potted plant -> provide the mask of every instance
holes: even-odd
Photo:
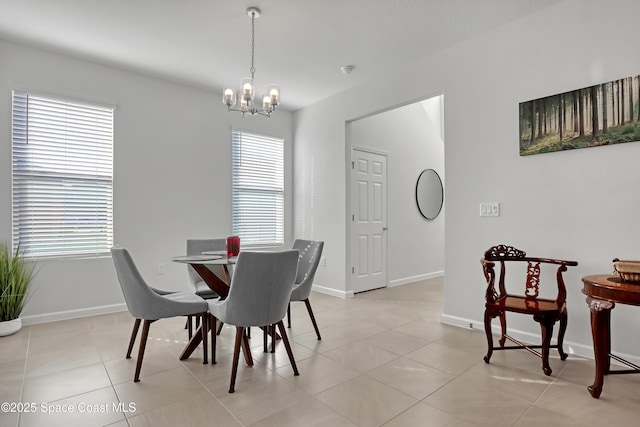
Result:
[[[27,300],[29,287],[34,275],[34,265],[27,262],[21,254],[19,246],[13,254],[5,242],[0,245],[0,336],[10,335],[18,331],[22,327],[22,322],[19,316]]]

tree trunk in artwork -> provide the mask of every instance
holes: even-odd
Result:
[[[640,75],[638,75],[636,79],[637,83],[637,87],[638,93],[637,91],[638,99],[638,117],[637,121],[640,122]]]
[[[638,93],[637,91],[638,99],[638,117],[637,121],[640,122],[640,75],[638,75],[636,79],[637,83],[637,87]]]
[[[578,95],[578,99],[579,127],[579,136],[582,137],[584,136],[584,100],[583,91],[584,90],[580,89]]]
[[[531,113],[530,119],[531,127],[530,144],[532,144],[534,140],[535,136],[535,101],[531,101],[531,109],[530,107]]]
[[[558,121],[559,137],[561,143],[563,139],[563,104],[564,96],[562,93],[559,98],[558,117]]]
[[[578,131],[578,108],[577,91],[573,91],[572,93],[573,103],[573,133],[574,135],[579,132]]]
[[[629,77],[629,122],[633,122],[633,77]]]
[[[624,124],[625,122],[625,88],[624,79],[623,79],[621,80],[620,81],[620,125]]]
[[[540,105],[541,103],[542,105],[543,101],[540,101],[538,104],[538,111],[537,124],[538,128],[537,137],[540,138],[542,137],[542,126],[543,114],[542,109]]]
[[[609,83],[606,83],[602,84],[602,114],[603,120],[602,129],[603,133],[607,133],[608,129],[608,111],[607,88],[607,84]]]
[[[598,114],[597,91],[597,86],[595,85],[591,87],[591,99],[592,121],[592,140],[596,140],[599,129],[598,120]]]

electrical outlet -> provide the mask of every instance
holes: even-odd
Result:
[[[491,216],[494,217],[500,216],[500,204],[497,202],[492,202],[490,203],[480,203],[480,216],[483,217]]]

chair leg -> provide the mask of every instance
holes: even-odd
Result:
[[[298,370],[288,338],[286,332],[283,321],[282,320],[277,323],[284,344],[295,375],[298,376],[299,374]],[[274,336],[275,334],[275,327],[274,329]]]
[[[275,353],[276,337],[277,339],[276,329],[276,325],[274,324],[273,323],[270,327],[272,333],[271,348],[271,353]]]
[[[290,307],[291,305],[289,301],[287,309],[287,318],[288,328],[291,328],[291,314]]]
[[[499,316],[501,327],[501,337],[499,341],[500,347],[504,347],[506,339],[507,328],[506,323],[506,315],[503,311]]]
[[[229,393],[234,393],[235,389],[235,383],[237,372],[239,358],[240,348],[244,340],[244,327],[238,326],[236,328],[236,335],[234,349],[231,377],[230,382]]]
[[[140,342],[138,355],[134,377],[134,382],[140,382],[139,376],[140,378],[141,367],[143,359],[147,341],[150,325],[154,320],[144,320],[141,338]]]
[[[541,319],[540,323],[542,331],[542,349],[543,372],[548,376],[553,372],[549,364],[549,351],[551,339],[553,331],[553,325],[554,321],[550,321],[547,319]]]
[[[203,364],[208,364],[208,346],[207,342],[208,328],[208,313],[204,312],[199,316],[202,320],[201,319],[202,326],[201,331],[202,335],[203,355]]]
[[[211,332],[211,350],[212,364],[216,364],[216,341],[217,337],[216,328],[217,320],[214,316],[210,314],[208,320],[209,324],[209,328]]]
[[[185,325],[185,329],[189,330],[188,331],[188,338],[191,339],[192,337],[192,316],[188,314],[187,319]]]
[[[245,329],[245,333],[244,333],[242,342],[244,357],[245,357],[245,361],[249,366],[253,366],[253,360],[249,344],[248,339],[246,332],[246,327]]]
[[[306,307],[310,317],[315,330],[317,336],[317,340],[321,340],[321,337],[312,309],[308,298],[304,300]]]
[[[141,319],[135,319],[135,320],[130,340],[128,348],[126,355],[126,359],[130,359],[131,358],[131,354],[134,344],[139,328],[141,321]]]
[[[484,320],[484,324],[487,341],[488,348],[487,353],[484,358],[485,363],[489,364],[493,351],[493,340],[491,326],[491,322],[492,318],[490,313],[485,309]]]
[[[563,346],[563,342],[565,333],[567,327],[568,319],[568,314],[566,310],[565,310],[560,318],[560,322],[557,342],[558,350],[560,357],[562,361],[567,360],[568,354],[564,352]]]
[[[223,322],[219,322],[218,327],[216,333],[218,335],[220,335],[221,332],[224,324]]]
[[[263,352],[266,353],[268,352],[268,348],[267,339],[269,329],[269,325],[265,325],[263,329]]]

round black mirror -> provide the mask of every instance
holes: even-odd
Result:
[[[432,220],[436,218],[440,212],[443,204],[443,189],[442,182],[437,172],[432,169],[425,169],[419,176],[416,185],[416,202],[420,213],[425,219]]]

